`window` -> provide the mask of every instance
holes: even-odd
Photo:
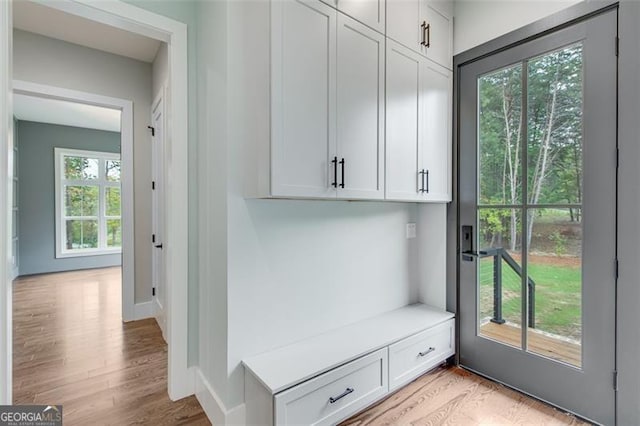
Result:
[[[65,257],[120,253],[122,244],[121,205],[121,163],[120,154],[55,148],[56,228],[56,258]]]

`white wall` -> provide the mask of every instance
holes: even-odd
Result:
[[[200,170],[200,187],[207,217],[201,216],[201,238],[211,243],[202,245],[201,270],[201,297],[200,368],[229,410],[244,402],[244,371],[240,364],[241,359],[417,301],[416,240],[406,240],[405,224],[417,220],[416,204],[360,202],[267,200],[250,200],[243,197],[243,183],[251,165],[246,154],[255,138],[269,138],[268,60],[258,61],[264,68],[252,66],[252,62],[268,51],[268,37],[257,38],[247,37],[246,28],[268,24],[268,4],[263,2],[205,3],[199,5],[199,42],[200,144],[207,154],[201,153],[204,170]],[[223,377],[215,360],[227,365]],[[226,124],[216,115],[226,113]]]
[[[150,135],[146,127],[150,121],[151,87],[151,65],[146,63],[22,31],[14,30],[13,61],[14,79],[22,80],[131,100],[134,105],[134,184],[135,266],[135,302],[139,303],[151,300],[151,169],[151,154]]]
[[[454,4],[454,55],[462,52],[557,12],[579,2],[578,0],[509,0],[495,1],[473,0],[457,0]]]

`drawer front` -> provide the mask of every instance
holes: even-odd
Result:
[[[386,347],[305,382],[291,389],[278,393],[275,397],[275,425],[327,425],[334,424],[354,414],[388,392],[388,353]]]
[[[394,390],[412,380],[444,360],[454,354],[454,319],[439,325],[389,346],[389,387],[390,391]]]

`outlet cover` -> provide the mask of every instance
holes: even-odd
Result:
[[[416,228],[416,223],[408,223],[406,226],[406,237],[407,239],[411,239],[416,238],[417,233]]]

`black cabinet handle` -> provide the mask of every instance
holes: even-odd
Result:
[[[337,157],[333,157],[335,158],[330,162],[333,164],[334,170],[334,179],[332,185],[335,188],[337,188],[337,161]]]
[[[429,193],[429,170],[427,169],[425,173],[426,177],[426,187],[425,192],[428,193]]]
[[[425,171],[426,170],[422,169],[418,172],[420,179],[420,188],[418,191],[418,192],[423,193],[425,192],[425,182],[424,177]]]
[[[154,246],[156,247],[155,248],[163,249],[163,244],[159,244]]]
[[[347,388],[343,393],[335,397],[330,397],[329,399],[329,403],[333,404],[351,393],[355,392],[353,388]]]
[[[421,24],[422,35],[422,39],[420,43],[422,46],[426,46],[426,30],[427,26],[426,21],[422,21],[424,22]]]
[[[345,188],[345,160],[343,157],[340,162],[341,165],[342,179],[340,186],[341,188]]]
[[[426,28],[427,34],[427,40],[425,46],[428,48],[430,48],[430,24],[427,24]]]

